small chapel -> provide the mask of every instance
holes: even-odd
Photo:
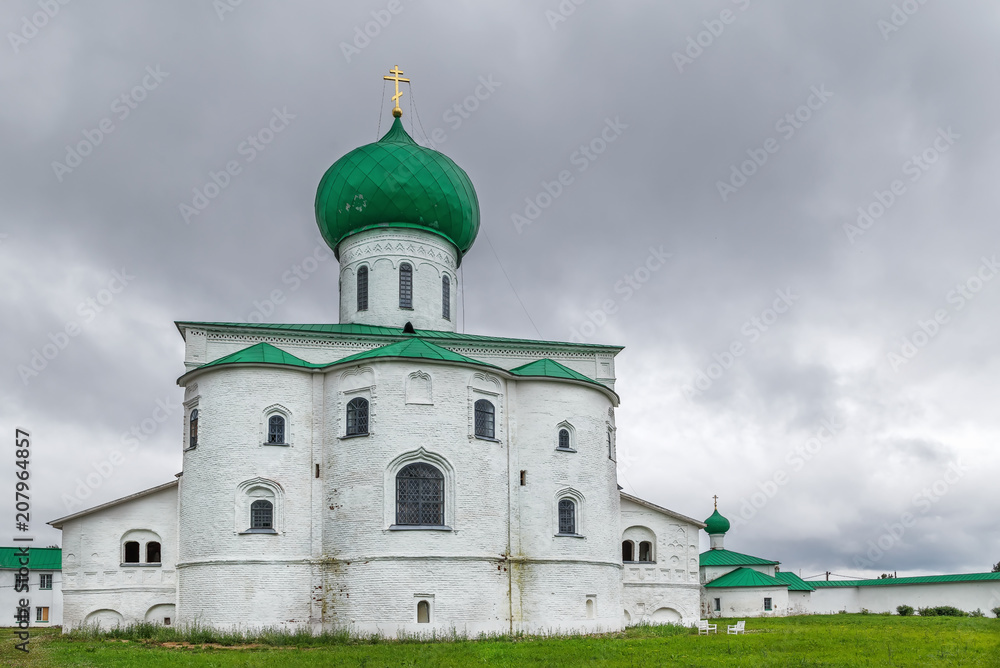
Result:
[[[386,78],[395,84],[393,122],[384,136],[337,159],[320,179],[315,200],[316,225],[339,263],[339,323],[308,324],[176,322],[186,348],[178,384],[184,392],[183,468],[167,483],[52,521],[63,533],[63,627],[141,622],[233,628],[338,628],[390,634],[442,632],[477,633],[610,631],[643,621],[692,624],[701,614],[698,521],[623,492],[617,483],[615,359],[620,346],[506,338],[458,331],[459,267],[478,236],[481,210],[469,175],[446,155],[418,144],[404,127],[400,105],[402,73],[396,66]]]

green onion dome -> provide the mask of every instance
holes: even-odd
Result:
[[[720,534],[725,534],[730,528],[730,522],[723,516],[716,509],[710,517],[705,522],[706,525],[705,530],[709,535]]]
[[[480,218],[478,199],[468,175],[449,158],[438,151],[418,145],[406,132],[397,117],[388,132],[378,141],[355,149],[336,161],[323,176],[318,187],[315,205],[317,224],[327,244],[336,251],[338,244],[350,235],[364,230],[380,228],[413,228],[426,230],[446,238],[463,255],[470,249],[478,233]]]

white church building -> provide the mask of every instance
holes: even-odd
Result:
[[[468,175],[444,154],[418,145],[404,130],[397,105],[392,126],[380,140],[353,150],[334,163],[320,181],[315,206],[320,231],[340,263],[339,324],[176,323],[185,344],[184,371],[177,383],[184,388],[183,472],[166,484],[50,522],[63,532],[63,619],[65,627],[144,621],[224,627],[348,628],[366,632],[511,632],[615,630],[642,620],[692,623],[700,614],[698,530],[705,524],[620,491],[616,475],[615,358],[621,347],[505,338],[457,332],[458,267],[478,234],[478,199]]]

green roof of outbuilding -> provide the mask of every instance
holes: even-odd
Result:
[[[700,554],[700,566],[734,566],[757,565],[772,565],[779,564],[780,562],[768,560],[723,549],[713,549]]]
[[[317,224],[327,244],[334,250],[343,239],[362,230],[389,227],[403,227],[423,229],[441,236],[450,241],[462,255],[470,249],[478,233],[480,218],[478,199],[470,178],[454,161],[438,151],[418,145],[405,130],[397,117],[388,132],[376,142],[354,149],[335,162],[323,176],[318,187],[315,204]]]
[[[856,580],[830,581],[810,581],[809,584],[816,588],[878,586],[946,583],[959,582],[986,581],[1000,580],[1000,573],[990,573],[955,574],[947,575],[922,576],[895,578]]]
[[[707,588],[726,588],[749,587],[774,587],[776,586],[787,587],[787,584],[775,578],[750,568],[741,567],[722,576],[704,585]]]
[[[789,591],[813,591],[815,588],[795,574],[791,572],[786,572],[778,571],[774,577],[776,579],[788,585]]]
[[[404,334],[402,328],[398,328],[358,324],[294,324],[272,323],[239,323],[179,321],[175,323],[179,329],[183,326],[198,328],[203,327],[249,330],[256,329],[274,331],[296,332],[321,335],[342,336],[407,337],[414,335]],[[425,339],[445,340],[459,344],[506,345],[538,345],[560,347],[605,349],[618,351],[623,347],[614,345],[509,338],[434,330],[417,329],[414,336]]]
[[[29,548],[28,565],[31,570],[61,570],[61,548]],[[0,569],[19,569],[22,565],[19,560],[20,548],[14,547],[0,547]]]

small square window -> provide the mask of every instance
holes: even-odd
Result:
[[[52,574],[40,574],[39,589],[44,590],[52,590]]]
[[[764,599],[764,610],[767,611],[771,611],[772,609],[772,598],[766,597]]]
[[[36,622],[49,622],[49,607],[36,607]]]
[[[714,598],[714,611],[718,612],[721,611],[721,599],[719,598]]]

